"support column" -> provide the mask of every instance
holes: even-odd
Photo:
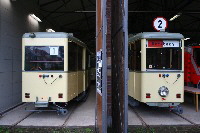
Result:
[[[127,86],[128,80],[128,46],[127,17],[128,9],[127,5],[128,1],[120,0],[96,0],[97,5],[96,14],[96,24],[97,22],[96,29],[96,35],[97,73],[97,79],[96,83],[97,95],[96,118],[96,126],[97,132],[104,132],[102,133],[111,132],[117,132],[126,133],[127,129],[128,119],[127,121],[128,110],[127,112],[128,102]]]
[[[111,31],[112,27],[111,22],[111,12],[112,14],[111,10],[112,4],[111,0],[107,0],[106,3],[106,12],[107,26],[106,41],[106,45],[107,61],[107,120],[108,128],[108,132],[111,131],[112,123],[112,68],[111,70],[112,66],[112,53],[111,36]]]
[[[128,18],[127,16],[128,12],[127,0],[112,0],[112,33],[111,31],[112,39],[112,90],[112,128],[112,132],[116,132],[125,133],[127,132],[128,120],[128,90],[128,38],[128,30],[127,26]]]
[[[96,102],[97,100],[96,107],[96,119],[95,123],[96,127],[96,132],[105,133],[107,132],[107,108],[107,62],[106,43],[107,26],[106,19],[106,0],[96,0]]]

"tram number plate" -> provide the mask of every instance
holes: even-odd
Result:
[[[150,48],[158,48],[173,47],[180,47],[180,41],[176,40],[148,40],[147,43],[147,47]]]
[[[50,49],[50,55],[58,55],[59,47],[49,47]]]

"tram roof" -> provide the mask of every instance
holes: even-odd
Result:
[[[161,32],[141,32],[143,33],[139,33],[133,36],[129,37],[129,42],[130,42],[140,39],[184,39],[184,36],[183,35],[179,33],[175,33]]]
[[[78,38],[74,37],[72,33],[58,32],[33,32],[29,33],[25,33],[22,38],[31,38],[30,35],[34,33],[35,34],[35,38],[67,38],[76,43],[84,47],[86,47],[86,44],[80,40]]]

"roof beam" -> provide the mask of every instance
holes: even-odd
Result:
[[[140,10],[136,11],[127,11],[130,13],[162,13],[160,12],[169,13],[176,13],[180,11],[177,10],[173,11],[169,10],[163,11],[155,11],[153,10],[149,11],[143,10]],[[180,12],[183,14],[200,14],[200,10],[186,10],[184,11]]]
[[[96,7],[96,3],[94,3],[90,0],[88,0],[91,4],[92,5]]]
[[[55,0],[48,2],[40,5],[40,7],[42,7],[46,6],[50,4],[52,4],[59,1],[60,0]]]
[[[177,10],[173,11],[169,10],[163,11],[158,11],[150,10],[152,11],[148,10],[150,11],[144,10],[135,10],[131,11],[127,11],[130,13],[162,13],[160,12],[167,13],[177,13],[178,11]],[[96,11],[80,11],[77,10],[73,11],[64,11],[54,12],[55,14],[66,13],[64,14],[70,13],[68,14],[79,13],[96,13]],[[186,10],[184,11],[180,12],[183,14],[200,14],[200,10]],[[43,9],[40,10],[47,12],[51,12],[50,13],[54,11],[47,11]]]
[[[155,3],[155,0],[151,1],[153,0],[148,0],[149,2],[150,3],[155,5],[159,7],[163,7],[162,6],[159,2],[159,5],[157,1]]]
[[[177,32],[177,33],[199,33],[199,30],[197,29],[192,30],[192,29],[173,29],[169,31],[170,32],[173,33],[173,32]],[[139,29],[137,29],[137,30],[135,29],[131,31],[130,29],[132,28],[129,28],[129,32],[130,34],[134,34],[134,33],[141,33],[143,31]],[[147,30],[145,30],[145,32],[154,32],[153,29],[147,29]],[[168,32],[168,31],[167,32]]]
[[[78,22],[85,20],[85,18],[84,18],[77,20],[63,25],[60,27],[65,27]],[[90,19],[96,16],[97,15],[91,15],[93,16],[89,16],[88,19]]]
[[[84,15],[86,19],[88,28],[89,30],[89,23],[88,18],[86,14],[84,11],[84,14]],[[79,0],[81,1],[81,3],[83,10],[85,11],[85,8],[83,0]]]
[[[82,30],[78,29],[67,28],[63,28],[61,29],[68,32],[79,33],[79,34],[83,33],[84,35],[91,32],[95,32],[95,28],[87,29],[83,30],[82,28]]]
[[[65,8],[68,8],[66,7],[67,5],[71,0],[68,0],[67,2],[64,0],[61,1],[64,3]]]
[[[187,0],[185,4],[181,6],[181,5],[183,2],[184,1],[179,2],[182,3],[177,5],[179,5],[178,10],[176,13],[176,14],[181,12],[182,14],[182,10],[183,11],[185,7],[190,6],[188,5],[192,4],[193,1],[191,0]],[[174,14],[170,13],[172,14],[168,15],[168,18],[172,18],[170,17],[175,15]]]
[[[198,20],[200,20],[200,18],[192,15],[190,14],[184,14],[188,16],[189,16]]]
[[[44,19],[48,17],[54,13],[65,5],[66,4],[62,4],[62,5],[58,7],[53,11],[51,12],[42,19]]]
[[[133,2],[128,4],[130,6],[131,5],[133,5],[140,2],[138,1]]]

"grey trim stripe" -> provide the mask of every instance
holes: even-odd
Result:
[[[132,71],[130,70],[129,72],[143,73],[184,73],[184,71]]]
[[[86,47],[86,44],[82,42],[82,41],[75,37],[74,37],[72,33],[58,32],[34,32],[30,33],[25,33],[22,38],[31,38],[29,35],[33,33],[37,36],[34,38],[67,38],[72,41],[83,47]]]
[[[144,33],[139,33],[133,36],[129,37],[129,43],[135,41],[139,39],[183,39],[184,37],[183,35],[179,33],[175,33],[161,32],[142,32]]]
[[[83,72],[87,70],[80,70],[78,71],[21,71],[23,72],[32,73],[30,72],[35,73],[66,73],[79,72]]]
[[[37,36],[34,38],[68,38],[69,35],[72,35],[67,33],[61,32],[31,32],[33,33]],[[28,36],[32,33],[25,33],[22,38],[30,38],[30,36]]]

